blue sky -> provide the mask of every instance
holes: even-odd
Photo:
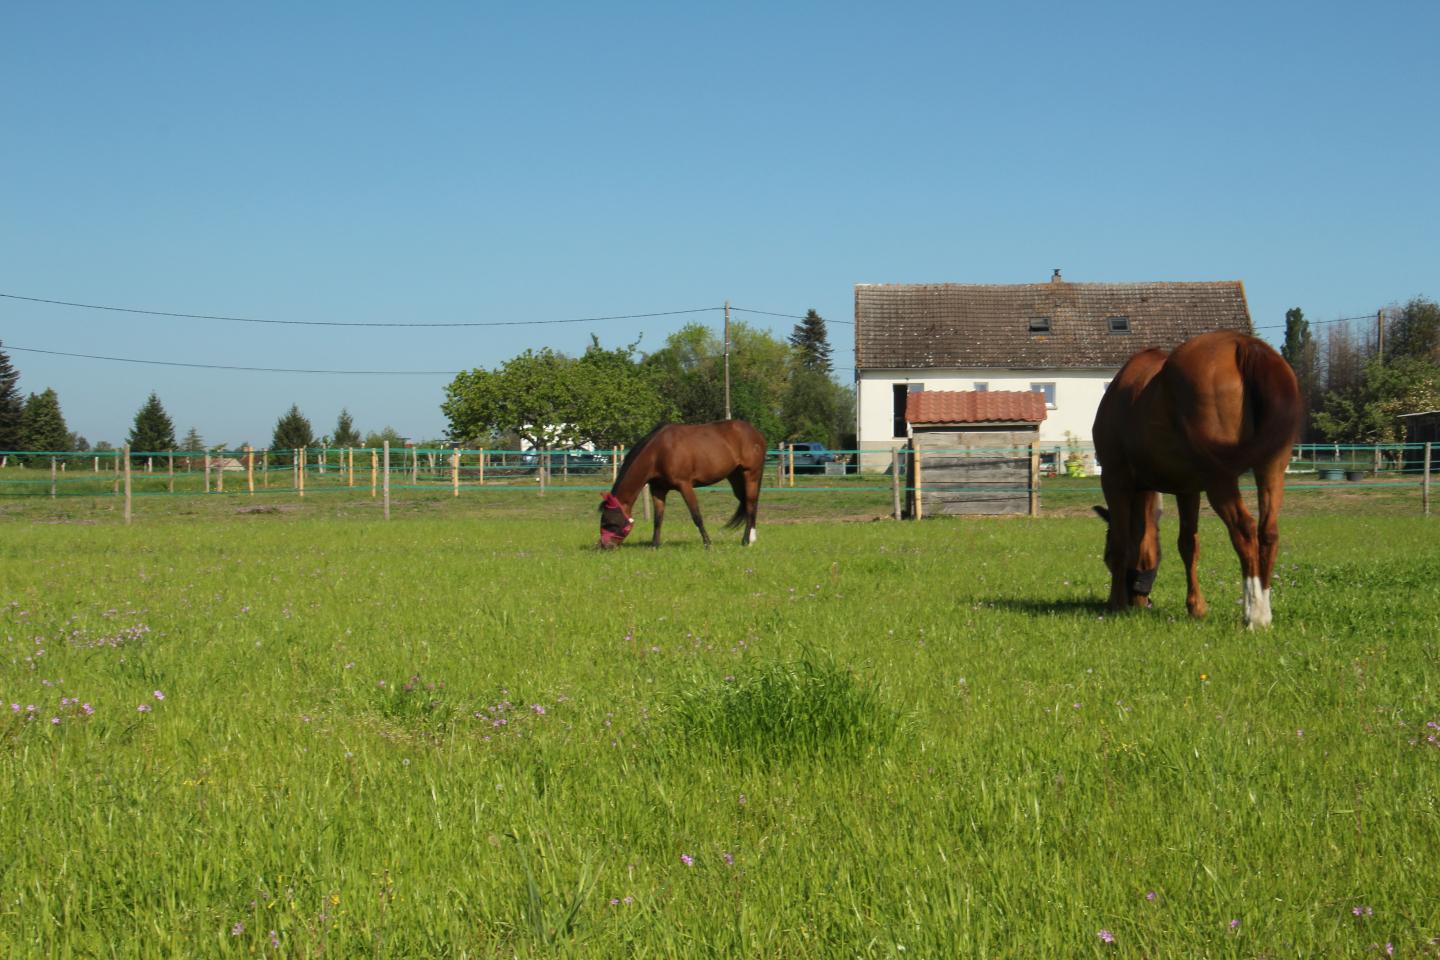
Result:
[[[1040,282],[1059,266],[1070,281],[1244,280],[1257,326],[1273,327],[1296,305],[1314,321],[1363,314],[1417,295],[1440,296],[1439,83],[1433,55],[1440,5],[1429,3],[1144,4],[311,4],[9,3],[1,6],[0,294],[154,310],[284,320],[413,323],[554,320],[734,305],[850,321],[855,282]],[[277,417],[296,402],[323,434],[345,405],[363,431],[389,425],[412,437],[441,435],[444,376],[332,376],[197,370],[49,356],[13,347],[194,363],[361,370],[452,370],[495,365],[530,346],[581,352],[591,336],[653,349],[685,321],[720,322],[720,313],[599,323],[417,330],[265,325],[104,312],[0,298],[0,335],[29,392],[55,387],[72,430],[119,443],[149,391],[156,390],[178,426],[217,444],[267,443]],[[833,325],[837,365],[852,364],[851,326]],[[744,319],[788,335],[793,320],[741,313]]]

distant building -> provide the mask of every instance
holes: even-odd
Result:
[[[908,432],[905,410],[910,393],[925,391],[1032,391],[1044,395],[1048,414],[1039,429],[1042,444],[1064,444],[1067,432],[1088,443],[1096,409],[1106,386],[1131,354],[1153,346],[1169,351],[1194,335],[1218,329],[1253,332],[1242,282],[1066,283],[1057,271],[1048,283],[1007,285],[955,284],[858,284],[855,288],[855,331],[857,430],[862,469],[883,470],[891,458],[880,448],[904,445]]]

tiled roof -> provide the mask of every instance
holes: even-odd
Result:
[[[906,420],[913,425],[960,423],[1014,422],[1038,423],[1046,419],[1047,411],[1044,395],[1038,392],[1020,391],[921,391],[908,394],[906,405]]]
[[[1028,369],[1118,367],[1135,352],[1152,346],[1169,350],[1195,335],[1220,328],[1253,332],[1241,281],[1112,284],[1072,283],[1056,279],[1046,283],[1007,285],[937,284],[862,284],[855,287],[855,352],[857,369],[972,368]],[[1111,318],[1126,318],[1129,333],[1111,333]],[[1049,332],[1031,332],[1041,321],[1048,320]]]

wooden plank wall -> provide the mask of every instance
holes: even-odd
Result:
[[[916,432],[912,439],[913,457],[919,457],[922,491],[921,516],[1004,514],[1028,514],[1031,510],[1031,489],[1038,478],[1033,477],[1031,446],[1037,435],[1034,430]],[[911,490],[907,498],[908,514],[915,517],[915,491]]]

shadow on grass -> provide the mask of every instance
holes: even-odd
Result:
[[[1072,598],[1055,599],[1051,600],[1007,597],[994,599],[991,603],[993,607],[1030,615],[1062,615],[1096,617],[1109,613],[1103,599],[1083,600]]]

